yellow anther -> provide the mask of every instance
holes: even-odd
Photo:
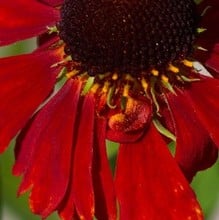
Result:
[[[167,76],[163,75],[162,74],[161,79],[164,83],[168,83],[169,82],[169,78]]]
[[[185,66],[192,68],[193,66],[193,62],[185,59],[182,61]]]
[[[142,86],[145,91],[147,90],[148,86],[148,84],[146,80],[145,79],[144,77],[141,81]]]
[[[104,84],[103,89],[102,87],[102,92],[107,93],[109,89],[110,84],[107,80]]]
[[[132,109],[134,109],[137,102],[132,98],[130,97],[128,97],[126,105],[126,112],[130,112],[134,110]]]
[[[91,91],[91,92],[96,93],[98,89],[100,86],[98,83],[96,83],[92,86]]]
[[[128,81],[133,81],[134,80],[132,76],[130,74],[126,74],[125,79]]]
[[[70,78],[74,76],[78,73],[78,70],[72,70],[72,71],[67,73],[66,76],[68,78]]]
[[[152,75],[157,76],[159,75],[159,71],[155,69],[152,69],[151,71]]]
[[[179,73],[179,68],[171,64],[169,64],[168,69],[170,71],[174,73]]]
[[[117,80],[118,78],[118,74],[116,73],[114,73],[112,77],[113,80]]]
[[[129,91],[130,87],[127,83],[124,87],[123,91],[123,95],[124,97],[128,97],[129,95]]]

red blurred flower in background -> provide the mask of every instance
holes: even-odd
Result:
[[[38,47],[33,53],[0,59],[0,151],[4,151],[13,137],[19,132],[15,148],[16,161],[13,170],[14,175],[23,175],[23,180],[18,191],[18,195],[30,189],[30,207],[33,212],[44,217],[57,210],[62,219],[103,219],[150,219],[203,219],[203,214],[189,183],[197,171],[210,167],[217,159],[219,140],[219,83],[218,79],[219,65],[219,33],[214,29],[219,18],[219,3],[215,0],[206,0],[197,6],[192,0],[168,1],[128,1],[68,0],[64,1],[48,0],[15,0],[11,2],[2,0],[0,11],[0,45],[5,45],[34,36],[38,36]],[[114,178],[109,166],[106,150],[106,139],[120,143]],[[194,67],[194,60],[204,64],[210,73],[206,74]],[[172,141],[176,142],[175,155],[169,153],[168,144]],[[57,92],[53,91],[56,84],[62,78],[66,82]]]

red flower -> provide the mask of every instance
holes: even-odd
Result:
[[[32,211],[44,218],[54,211],[58,211],[61,219],[92,219],[95,215],[97,219],[168,219],[203,219],[203,214],[189,183],[197,171],[210,167],[217,159],[219,140],[219,119],[218,115],[219,105],[219,83],[218,79],[219,67],[219,35],[214,29],[219,18],[219,3],[215,0],[205,1],[196,6],[192,0],[174,1],[130,1],[48,0],[15,0],[11,3],[2,0],[0,11],[0,45],[5,45],[37,35],[39,46],[33,53],[0,59],[0,152],[4,151],[13,137],[19,132],[15,148],[16,161],[13,170],[14,175],[24,175],[18,193],[19,194],[31,189],[29,204]],[[110,169],[106,151],[106,139],[120,143],[114,179]],[[209,71],[208,77],[193,66],[193,61],[201,61]],[[175,153],[172,157],[167,145],[172,141],[176,141]],[[65,78],[64,86],[56,92],[53,88],[59,80]]]

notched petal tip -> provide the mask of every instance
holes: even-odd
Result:
[[[14,168],[15,172],[20,174],[24,173],[23,181],[19,189],[19,195],[31,187],[31,193],[29,198],[29,202],[32,212],[40,215],[45,218],[53,211],[54,211],[61,202],[66,192],[69,182],[71,168],[72,154],[73,150],[72,145],[73,140],[72,137],[74,125],[76,120],[77,104],[80,94],[81,83],[76,80],[69,80],[57,94],[38,112],[25,131],[19,138],[19,147],[16,153],[16,162]]]

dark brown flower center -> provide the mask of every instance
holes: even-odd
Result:
[[[152,68],[160,68],[175,60],[182,59],[186,57],[192,52],[194,39],[196,35],[197,21],[196,8],[193,0],[65,0],[61,12],[61,21],[59,26],[60,32],[60,36],[66,44],[66,51],[71,55],[73,60],[81,62],[84,70],[88,71],[89,76],[110,71],[119,73],[124,72],[134,74]]]

